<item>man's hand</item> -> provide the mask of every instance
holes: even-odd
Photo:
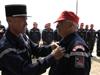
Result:
[[[52,43],[51,46],[52,50],[57,49],[55,48],[59,47],[58,43]]]
[[[54,58],[57,60],[61,59],[64,55],[65,49],[59,46],[60,47],[58,47],[50,53],[54,56]]]

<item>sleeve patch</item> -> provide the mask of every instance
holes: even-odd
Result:
[[[78,68],[84,68],[84,63],[85,65],[84,61],[84,57],[82,56],[75,56],[75,67]]]
[[[77,51],[77,49],[82,49],[84,52],[85,50],[84,46],[80,45],[75,46],[72,50],[73,51]]]

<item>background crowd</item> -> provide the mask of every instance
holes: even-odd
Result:
[[[59,42],[61,40],[61,36],[59,35],[58,34],[56,28],[55,31],[52,27],[51,29],[51,23],[47,23],[44,25],[44,29],[43,30],[39,29],[38,24],[37,22],[33,22],[33,28],[30,29],[30,30],[27,28],[26,32],[30,39],[34,42],[41,45],[48,45],[54,42]],[[96,43],[96,50],[97,56],[99,56],[100,58],[100,30],[97,30],[97,32],[94,28],[95,25],[93,24],[88,25],[88,24],[85,25],[84,23],[80,23],[78,28],[78,32],[80,36],[84,39],[90,50],[91,55],[92,57],[92,53],[94,48],[94,44]],[[6,30],[5,26],[1,24],[1,20],[0,23],[0,39],[1,39]]]

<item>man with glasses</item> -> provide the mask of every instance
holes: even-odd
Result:
[[[49,75],[89,75],[90,70],[91,66],[91,62],[89,50],[83,39],[79,36],[77,32],[78,31],[78,27],[77,29],[78,25],[79,17],[71,11],[63,11],[60,16],[57,20],[56,22],[57,24],[57,31],[62,38],[63,38],[60,42],[59,44],[60,46],[65,48],[66,51],[64,57],[51,66],[49,73]]]

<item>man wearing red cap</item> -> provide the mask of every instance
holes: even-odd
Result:
[[[74,13],[74,12],[69,11],[65,11],[63,12],[62,12],[60,16],[57,20],[56,23],[57,21],[57,31],[62,38],[63,38],[59,43],[60,46],[65,48],[66,51],[64,57],[58,61],[54,64],[52,66],[49,72],[49,75],[89,75],[90,70],[91,66],[91,60],[89,50],[86,44],[78,34],[77,32],[78,28],[77,29],[78,25],[79,17],[75,14]]]

